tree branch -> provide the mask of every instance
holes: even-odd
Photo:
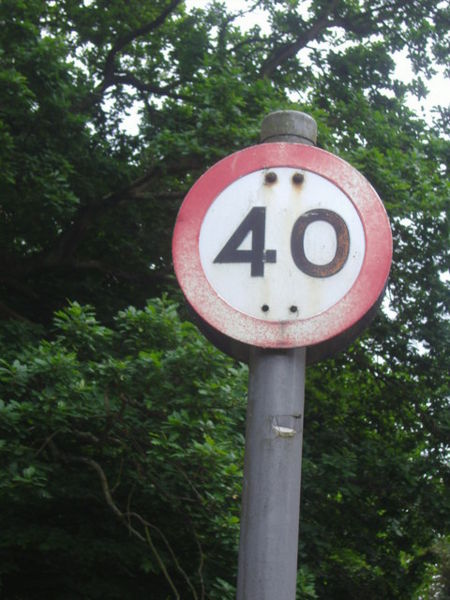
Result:
[[[18,320],[20,321],[29,323],[30,321],[25,317],[14,310],[2,302],[0,300],[0,315],[4,315],[6,319]]]
[[[4,255],[3,258],[3,267],[5,271],[3,274],[0,270],[0,281],[3,282],[6,287],[17,291],[24,296],[28,298],[32,301],[36,301],[39,297],[33,289],[26,285],[21,281],[11,278],[10,273],[16,273],[19,266],[15,260],[10,259]]]
[[[187,574],[181,566],[173,550],[166,537],[160,529],[154,525],[145,520],[142,516],[135,512],[131,512],[127,515],[130,517],[133,517],[137,519],[144,525],[146,532],[149,536],[149,528],[153,529],[159,534],[171,556],[177,569],[182,575],[193,594],[194,600],[198,600],[198,596],[196,591],[191,582]]]
[[[165,20],[177,7],[184,0],[172,0],[168,6],[162,12],[157,18],[150,22],[145,24],[138,28],[131,31],[117,40],[109,52],[105,62],[104,71],[104,80],[107,80],[113,76],[114,72],[114,65],[116,56],[129,44],[136,39],[145,35],[153,31],[163,24]]]
[[[49,265],[56,265],[68,260],[72,257],[89,229],[102,215],[126,201],[139,199],[149,196],[148,192],[152,179],[162,173],[170,175],[198,168],[202,165],[200,161],[196,156],[167,165],[159,164],[126,187],[105,196],[97,203],[80,207],[71,226],[62,233],[56,249],[48,254],[44,262]]]
[[[162,559],[155,546],[151,537],[149,528],[148,526],[144,526],[147,541],[154,554],[159,565],[175,596],[176,600],[180,600],[180,596],[174,584],[172,579],[169,574]]]
[[[69,261],[58,264],[58,267],[67,267],[74,270],[87,271],[91,270],[115,277],[119,279],[131,282],[152,283],[159,282],[163,282],[170,278],[170,273],[166,272],[146,270],[145,272],[138,273],[119,270],[110,265],[105,264],[100,261],[94,260],[88,260],[86,261]]]
[[[302,32],[293,42],[285,44],[274,51],[270,57],[266,60],[261,69],[261,77],[270,77],[276,69],[279,66],[290,58],[294,56],[310,42],[316,39],[321,32],[336,24],[335,18],[331,19],[330,17],[338,3],[338,0],[333,0],[325,13],[313,23],[311,27]]]
[[[205,558],[201,544],[197,533],[190,517],[189,520],[194,537],[198,550],[199,554],[199,558],[198,573],[200,583],[201,595],[200,600],[205,600],[205,588],[203,575],[204,559]]]
[[[239,42],[233,46],[229,49],[229,52],[234,53],[244,47],[248,45],[259,44],[264,44],[268,41],[267,40],[259,36],[254,36],[256,37],[250,37],[243,40]]]
[[[146,541],[144,537],[127,523],[125,516],[115,503],[112,497],[106,475],[99,463],[92,459],[86,457],[70,455],[66,458],[72,462],[80,462],[89,466],[96,472],[99,478],[105,500],[107,504],[115,515],[126,525],[130,532],[134,534],[139,539],[144,542]]]
[[[46,446],[50,444],[55,436],[62,430],[59,429],[57,430],[56,430],[48,436],[46,438],[39,448],[38,449],[35,454],[35,457],[38,457],[41,452],[46,448]]]
[[[124,72],[113,75],[110,85],[119,84],[132,86],[141,92],[149,92],[155,95],[162,96],[169,96],[175,99],[189,100],[190,98],[186,95],[175,93],[171,91],[181,84],[180,80],[173,82],[163,87],[144,82],[138,78],[133,74],[129,72]]]
[[[103,70],[103,79],[89,95],[79,104],[71,108],[75,111],[81,112],[89,108],[100,100],[107,89],[116,83],[115,78],[115,63],[117,55],[128,45],[136,39],[152,32],[162,25],[168,16],[180,5],[183,0],[172,0],[169,4],[156,19],[137,28],[120,37],[113,45],[106,58]]]
[[[66,457],[73,462],[80,462],[89,466],[96,472],[99,478],[105,500],[107,504],[113,512],[131,533],[141,541],[148,543],[165,577],[177,599],[181,599],[178,592],[157,549],[154,544],[150,534],[150,529],[155,530],[163,541],[171,557],[176,568],[184,578],[192,593],[194,600],[198,600],[198,595],[189,577],[180,564],[167,538],[159,528],[149,522],[137,513],[130,511],[128,505],[127,512],[122,512],[113,500],[105,472],[97,461],[83,456],[71,456]],[[131,524],[131,518],[135,518],[143,525],[145,533],[145,537],[134,527]]]

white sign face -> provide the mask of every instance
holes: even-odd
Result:
[[[355,206],[341,190],[327,179],[313,172],[287,167],[257,170],[236,180],[218,195],[207,211],[200,230],[199,243],[200,261],[208,282],[221,298],[233,308],[254,318],[275,322],[308,319],[325,311],[338,302],[352,287],[360,272],[365,252],[364,228]]]

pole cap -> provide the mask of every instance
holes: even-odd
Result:
[[[293,110],[286,110],[282,111],[275,111],[266,116],[262,121],[260,139],[261,143],[268,142],[282,142],[301,143],[311,145],[315,145],[317,140],[317,123],[312,117],[305,113]]]

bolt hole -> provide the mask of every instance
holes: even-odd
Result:
[[[269,310],[269,306],[267,304],[263,304],[265,305],[262,305],[261,310],[264,312],[268,312]]]
[[[275,172],[271,171],[265,174],[265,182],[266,184],[270,184],[274,183],[277,179],[277,175]]]
[[[304,174],[302,173],[297,172],[292,176],[292,180],[295,185],[299,185],[303,183],[304,179]]]
[[[291,313],[295,313],[298,312],[298,307],[294,305],[290,306],[290,309],[289,309]]]

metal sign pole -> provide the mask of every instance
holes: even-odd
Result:
[[[301,465],[303,426],[304,390],[306,349],[302,348],[286,350],[269,350],[253,348],[250,354],[249,396],[248,402],[238,577],[237,600],[295,600],[296,591]],[[297,142],[314,145],[316,140],[317,128],[315,121],[307,115],[296,111],[281,111],[268,115],[261,125],[261,142]]]

